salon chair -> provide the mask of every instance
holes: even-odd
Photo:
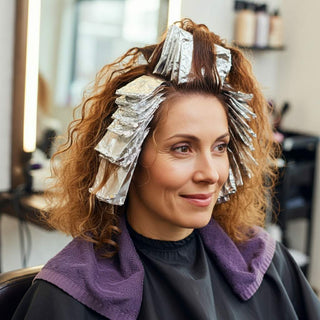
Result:
[[[28,289],[31,285],[34,278],[41,270],[42,266],[36,266],[12,271],[0,274],[0,316],[1,320],[7,320],[11,319],[14,313],[22,298]]]

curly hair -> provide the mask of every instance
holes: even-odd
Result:
[[[108,126],[112,121],[111,116],[117,108],[115,102],[117,89],[123,86],[141,75],[151,74],[160,56],[164,41],[164,37],[158,44],[140,48],[136,47],[131,49],[113,63],[105,66],[97,75],[94,83],[86,92],[80,105],[81,117],[75,120],[69,125],[67,141],[62,144],[52,160],[52,175],[54,183],[46,192],[49,202],[49,206],[45,214],[46,220],[53,227],[75,237],[80,237],[92,242],[99,248],[108,248],[104,252],[104,256],[109,257],[113,256],[118,250],[117,237],[120,232],[118,225],[119,216],[123,211],[122,207],[114,206],[98,200],[94,194],[89,193],[89,188],[93,185],[99,166],[99,155],[94,149],[106,132]],[[252,175],[251,179],[244,175],[244,184],[233,194],[228,202],[215,205],[212,215],[234,242],[238,243],[249,239],[248,230],[255,225],[264,226],[266,208],[271,188],[276,177],[274,166],[275,151],[271,127],[269,123],[267,102],[263,96],[257,82],[252,73],[251,66],[240,50],[228,45],[215,34],[209,31],[205,25],[195,23],[189,19],[184,19],[177,24],[192,34],[194,39],[193,70],[196,74],[195,80],[186,84],[176,85],[174,91],[181,92],[195,91],[219,95],[221,87],[215,66],[214,43],[227,48],[231,51],[232,59],[232,67],[226,81],[236,90],[252,94],[253,98],[249,103],[257,117],[251,121],[250,126],[256,133],[253,155],[259,165],[252,164],[250,168]],[[107,168],[101,186],[116,167],[110,163]],[[141,55],[146,59],[146,63],[140,64]],[[158,118],[156,114],[153,122],[156,128]],[[172,89],[168,89],[167,96],[172,95]],[[200,69],[205,68],[205,77]],[[153,127],[149,134],[153,134]]]

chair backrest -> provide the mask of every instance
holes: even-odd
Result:
[[[34,278],[39,272],[43,266],[36,266],[12,271],[0,274],[0,316],[1,320],[7,320],[11,319],[14,313],[22,298],[28,289],[31,285]]]

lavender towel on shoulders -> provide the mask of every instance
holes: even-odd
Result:
[[[143,289],[144,272],[143,267],[126,227],[125,217],[120,218],[120,228],[122,232],[119,239],[120,253],[112,259],[102,258],[94,251],[93,244],[80,239],[75,239],[59,253],[48,262],[36,278],[45,280],[55,285],[86,306],[112,320],[132,320],[137,318],[141,306]],[[240,246],[235,245],[216,221],[212,220],[207,226],[198,230],[208,252],[222,271],[227,281],[239,297],[244,300],[248,299],[254,294],[261,284],[263,277],[271,262],[275,251],[275,241],[262,229],[258,227],[255,237]]]
[[[216,221],[212,219],[207,226],[199,230],[205,245],[209,250],[220,269],[236,294],[238,294],[243,300],[247,300],[254,294],[261,284],[264,275],[271,263],[275,251],[276,241],[262,228],[256,227],[255,231],[256,233],[254,237],[248,241],[238,246],[232,241]]]
[[[111,259],[103,258],[96,253],[92,243],[76,238],[59,253],[46,264],[36,278],[45,280],[55,285],[89,308],[112,320],[132,320],[137,318],[142,299],[143,281],[144,273],[142,264],[135,249],[126,227],[124,218],[119,225],[122,231],[119,242],[121,250],[116,257]]]

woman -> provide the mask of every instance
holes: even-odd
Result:
[[[320,319],[320,305],[315,295],[293,260],[282,245],[274,242],[262,228],[267,199],[270,191],[264,181],[274,181],[272,132],[268,123],[267,105],[251,72],[250,66],[239,50],[228,46],[205,27],[185,19],[170,28],[160,44],[130,50],[115,63],[106,67],[100,72],[92,92],[83,99],[82,118],[71,125],[68,142],[56,156],[60,161],[54,172],[56,181],[49,193],[52,203],[48,220],[54,227],[74,236],[74,240],[45,266],[17,310],[14,319],[240,319]]]

